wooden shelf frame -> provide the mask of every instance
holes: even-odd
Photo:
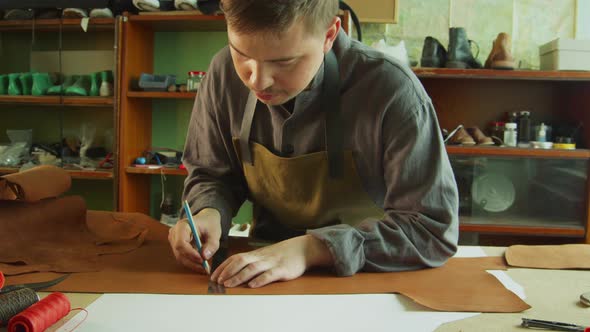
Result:
[[[164,99],[195,99],[197,92],[162,92],[140,91],[127,91],[127,97],[134,98],[143,98]]]
[[[131,174],[154,175],[160,175],[162,174],[166,175],[185,176],[189,175],[186,170],[187,169],[171,168],[162,167],[160,168],[145,168],[129,166],[125,170],[126,173]]]
[[[417,67],[412,69],[417,76],[422,79],[438,78],[445,79],[478,79],[501,80],[514,80],[537,81],[590,81],[590,72],[586,71],[550,71],[528,70],[504,70],[482,69],[458,69],[436,68],[427,68]]]
[[[112,180],[114,177],[114,172],[111,170],[97,170],[93,171],[89,170],[67,169],[66,170],[70,175],[74,179],[101,180]],[[18,168],[4,167],[0,167],[0,175],[18,173],[19,169]]]
[[[205,15],[189,14],[181,12],[165,12],[160,13],[148,13],[137,15],[131,15],[127,17],[132,24],[140,25],[153,31],[223,31],[227,30],[225,18],[223,15]]]
[[[449,155],[472,156],[486,156],[530,158],[544,158],[567,159],[590,159],[590,150],[584,149],[569,150],[559,149],[543,149],[521,148],[486,146],[460,146],[449,145],[445,147]]]
[[[106,107],[112,107],[115,103],[115,97],[89,97],[67,96],[38,96],[22,95],[18,96],[4,95],[0,95],[0,103],[4,104],[25,105],[39,105],[62,106]]]
[[[30,31],[34,29],[37,31],[61,31],[75,31],[84,32],[81,25],[82,19],[66,18],[56,18],[54,19],[17,20],[0,20],[0,32],[5,31]],[[89,18],[88,31],[115,31],[116,18]]]

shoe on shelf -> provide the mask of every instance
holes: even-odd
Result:
[[[32,73],[28,72],[20,74],[19,79],[21,86],[22,95],[31,95],[32,91],[33,80],[32,77]]]
[[[466,128],[466,129],[469,135],[474,139],[476,144],[479,145],[493,145],[495,144],[491,137],[486,136],[478,127],[475,126],[473,127]]]
[[[447,59],[447,52],[442,44],[436,39],[430,36],[425,38],[422,52],[421,61],[421,67],[426,67],[437,68],[444,67]]]
[[[88,17],[88,14],[86,10],[81,8],[65,8],[62,13],[62,17],[65,18],[84,18]]]
[[[449,145],[475,145],[476,143],[472,137],[470,135],[465,129],[463,125],[459,125],[448,135],[444,142]]]
[[[31,9],[10,9],[5,12],[4,17],[5,20],[29,20],[33,18],[34,16],[34,11]]]
[[[133,0],[133,5],[141,11],[160,11],[160,2],[157,0]]]
[[[91,82],[90,75],[80,75],[77,81],[72,85],[65,89],[65,95],[72,96],[88,96],[91,85]]]
[[[179,10],[196,10],[197,8],[197,0],[175,0],[174,3],[175,8]]]
[[[69,87],[73,85],[79,78],[79,75],[70,75],[65,77],[65,78],[61,84],[55,85],[49,88],[48,89],[46,93],[48,95],[63,95],[65,90]]]
[[[8,88],[8,94],[11,95],[22,95],[22,90],[20,82],[20,73],[10,73],[12,74],[8,74],[9,81]]]
[[[512,70],[515,68],[515,62],[513,57],[511,53],[512,44],[511,43],[511,37],[507,33],[501,32],[493,42],[493,46],[491,51],[485,63],[485,68],[495,69]]]
[[[477,59],[479,48],[474,41],[468,39],[467,34],[465,29],[460,27],[456,27],[454,28],[450,28],[449,33],[449,37],[448,56],[446,64],[446,68],[459,68],[463,69],[470,68],[478,69],[483,67]],[[476,55],[474,56],[471,51],[471,44],[475,44],[478,48]]]
[[[113,81],[113,72],[110,70],[106,70],[108,71],[104,71],[100,72],[100,80],[101,82],[99,90],[99,95],[103,97],[106,97],[113,96],[114,92]]]
[[[34,73],[32,74],[33,78],[33,82],[31,91],[33,96],[42,96],[47,94],[47,90],[51,87],[52,87],[53,83],[49,73]]]
[[[110,8],[95,8],[90,11],[90,18],[114,18],[113,13]]]
[[[8,75],[4,74],[0,75],[0,95],[7,95],[8,93],[8,84],[9,78],[8,80]]]

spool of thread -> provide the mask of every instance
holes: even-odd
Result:
[[[28,308],[32,305],[39,301],[39,297],[34,290],[27,288],[23,288],[17,290],[2,294],[0,294],[0,326],[3,326],[7,324],[11,318]]]
[[[3,273],[0,270],[0,290],[3,287],[5,280]]]
[[[71,308],[70,302],[64,294],[56,292],[49,295],[15,316],[9,321],[8,328],[8,332],[39,332],[44,331],[69,313]]]

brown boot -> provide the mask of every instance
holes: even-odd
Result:
[[[496,69],[513,70],[515,61],[511,53],[511,40],[510,36],[506,33],[502,32],[497,36],[496,40],[494,40],[492,49],[487,59],[485,64],[485,68]]]
[[[493,140],[489,137],[484,134],[478,127],[470,127],[466,129],[469,134],[475,141],[478,145],[493,145],[495,144]]]

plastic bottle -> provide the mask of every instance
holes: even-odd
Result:
[[[545,124],[543,123],[541,123],[536,134],[536,140],[539,142],[546,142],[546,136],[547,128]]]
[[[507,123],[505,124],[504,137],[504,143],[506,146],[515,147],[517,146],[517,124],[515,123]]]

